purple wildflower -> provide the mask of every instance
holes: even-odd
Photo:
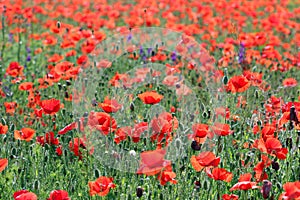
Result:
[[[26,50],[26,52],[29,53],[31,52],[30,46],[29,48],[27,45]]]
[[[132,37],[132,36],[131,32],[127,37],[127,42],[131,41]]]
[[[11,33],[9,33],[9,42],[12,43],[13,41],[13,34]]]
[[[144,54],[143,48],[144,47],[140,46],[139,54],[141,55]]]
[[[238,54],[238,62],[239,64],[243,63],[245,56],[245,47],[243,43],[241,43],[240,46]]]
[[[148,54],[148,56],[150,56],[152,51],[152,48],[148,48],[147,52]]]
[[[177,58],[176,52],[174,52],[176,51],[172,52],[171,57],[172,61],[175,62]]]

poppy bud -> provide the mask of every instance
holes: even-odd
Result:
[[[202,116],[204,117],[202,118],[208,118],[208,113],[207,112],[203,112]]]
[[[143,193],[143,189],[139,186],[138,188],[137,186],[136,193],[137,197],[140,197],[138,198],[142,197]]]
[[[95,169],[94,173],[95,175],[95,177],[100,177],[100,173],[98,169]]]
[[[70,80],[67,80],[66,83],[67,86],[70,86],[72,84]]]
[[[40,183],[37,179],[36,181],[35,179],[33,187],[35,190],[39,190],[40,188]]]
[[[92,106],[94,107],[98,105],[97,101],[95,100],[97,99],[93,99],[92,102]]]
[[[226,76],[224,76],[222,80],[223,84],[226,85],[227,85],[228,81],[228,77]]]
[[[152,51],[151,54],[153,56],[155,56],[155,51]]]
[[[190,114],[190,121],[193,121],[195,116],[194,114]]]
[[[263,185],[261,191],[262,194],[264,199],[267,199],[269,196],[269,194],[272,188],[272,184],[271,182],[267,180],[263,180]]]
[[[88,112],[85,112],[83,115],[84,119],[85,118],[89,116]]]
[[[278,171],[280,168],[279,163],[275,161],[272,161],[271,165],[272,163],[272,169],[275,169],[273,170]]]
[[[60,29],[61,25],[60,21],[57,21],[57,28]]]
[[[195,151],[200,151],[201,148],[200,145],[198,145],[196,141],[193,141],[191,144],[191,148]]]
[[[200,181],[195,181],[194,184],[196,189],[198,189],[202,186],[201,185]]]
[[[208,189],[207,181],[204,181],[203,187],[205,191],[206,190]]]
[[[290,137],[288,138],[286,138],[286,146],[290,148],[291,150],[292,146],[292,138]]]
[[[65,98],[69,98],[69,96],[68,92],[65,92]]]
[[[255,98],[258,99],[259,98],[259,94],[258,90],[255,90]]]
[[[295,108],[293,105],[290,109],[290,121],[294,121],[295,123],[299,123],[299,121],[296,114]]]

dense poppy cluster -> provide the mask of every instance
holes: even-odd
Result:
[[[245,199],[247,195],[257,199],[300,199],[299,141],[300,137],[300,54],[298,50],[300,46],[300,3],[292,0],[225,1],[211,0],[196,1],[174,0],[153,1],[141,0],[129,2],[96,0],[92,1],[69,0],[63,1],[48,1],[40,0],[28,1],[0,1],[1,22],[0,27],[0,104],[3,108],[0,112],[0,184],[5,189],[0,189],[0,198],[20,200],[31,199],[66,200],[80,196],[107,196],[116,199],[127,190],[123,188],[126,184],[138,185],[125,180],[113,170],[94,170],[95,152],[99,151],[107,153],[107,142],[100,147],[91,145],[90,137],[84,133],[94,133],[125,149],[136,149],[130,154],[138,160],[138,167],[135,172],[142,180],[143,186],[136,189],[136,196],[140,197],[148,192],[150,198],[160,198],[149,187],[148,179],[155,175],[156,179],[153,185],[182,184],[187,188],[193,188],[191,180],[197,179],[197,189],[206,190],[208,180],[211,194],[217,194],[218,199]],[[154,46],[148,49],[134,46],[126,48],[125,60],[120,66],[106,59],[94,61],[90,57],[104,52],[97,52],[97,46],[113,34],[132,31],[136,27],[166,27],[184,34],[180,39],[181,44],[190,44],[188,48],[178,45],[173,52],[167,52],[162,48]],[[84,97],[84,93],[72,90],[73,81],[91,66],[107,73],[104,89],[89,102],[94,109],[75,119],[69,110]],[[217,105],[212,109],[203,103],[204,113],[185,113],[179,103],[184,104],[184,97],[192,94],[205,95],[203,88],[206,81],[198,74],[206,74],[217,87],[215,96],[220,99],[224,98],[225,105]],[[185,134],[189,145],[188,153],[182,161],[174,162],[166,157],[168,149],[183,126],[181,116],[188,116],[191,125]],[[127,90],[148,77],[162,77],[162,73],[166,75],[161,82],[162,86],[146,85],[139,91],[129,95],[128,102],[124,102],[107,93],[107,87]],[[197,66],[191,61],[183,62],[178,54],[187,55],[193,45],[193,41],[199,41],[200,46],[208,51],[210,55],[191,54],[192,59],[198,59],[204,66]],[[166,67],[161,71],[145,67],[136,69],[133,77],[122,70],[133,63],[155,63]],[[162,104],[166,109],[150,117],[144,114]],[[119,122],[117,116],[134,112],[136,118]],[[170,91],[163,91],[163,87],[173,88],[176,98],[170,97]],[[42,187],[44,176],[52,183]],[[112,48],[110,54],[117,57],[118,49]],[[126,34],[127,41],[133,40],[132,35]],[[184,196],[177,191],[179,198],[193,198]],[[114,159],[121,159],[114,151]],[[125,106],[129,101],[131,106],[126,110]],[[184,81],[190,78],[191,86]],[[61,184],[55,183],[57,175]],[[216,198],[211,196],[202,199]],[[111,189],[117,191],[112,194]]]

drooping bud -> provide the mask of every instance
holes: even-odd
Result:
[[[263,180],[263,185],[261,191],[262,194],[264,199],[267,199],[269,196],[270,192],[272,188],[272,183],[268,180]]]
[[[57,27],[59,30],[61,26],[61,22],[59,21],[57,21]]]
[[[136,192],[137,197],[140,197],[138,198],[142,197],[143,193],[143,187],[142,189],[139,185],[139,187],[137,187]]]

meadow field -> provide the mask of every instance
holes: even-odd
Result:
[[[300,200],[300,1],[292,0],[130,0],[0,0],[0,200],[80,200],[91,199],[123,200],[127,199],[218,200],[256,200],[261,199]]]

